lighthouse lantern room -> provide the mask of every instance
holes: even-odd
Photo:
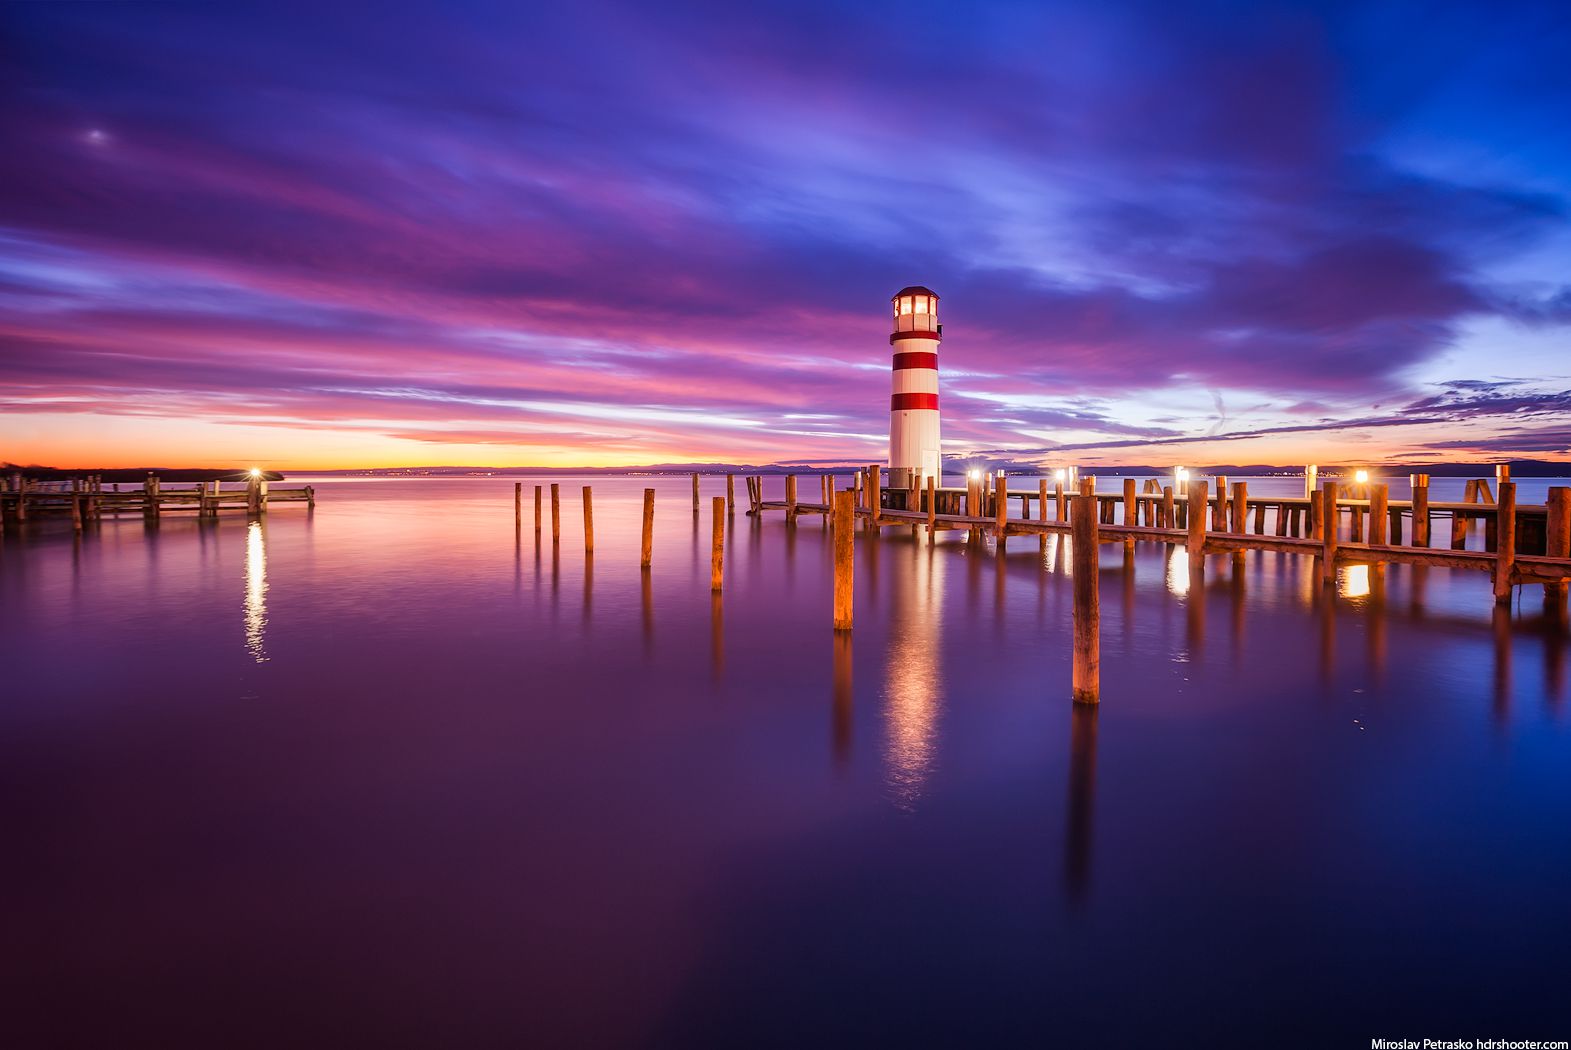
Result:
[[[893,311],[891,412],[889,461],[891,490],[909,489],[914,482],[925,484],[925,478],[941,479],[941,463],[938,395],[938,350],[942,332],[937,313],[938,295],[923,286],[910,286],[896,293],[892,300]]]

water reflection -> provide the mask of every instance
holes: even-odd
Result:
[[[710,601],[711,611],[711,668],[713,680],[718,683],[722,680],[724,669],[724,629],[722,596],[721,592],[711,591]]]
[[[1368,596],[1370,592],[1370,566],[1365,563],[1345,566],[1338,575],[1338,593],[1345,598],[1360,598]]]
[[[852,677],[852,634],[847,631],[835,631],[833,635],[832,713],[832,751],[837,764],[843,766],[849,759],[851,750],[853,698]]]
[[[258,664],[267,661],[264,645],[267,620],[266,605],[267,590],[265,536],[263,523],[258,519],[248,522],[245,561],[246,584],[244,610],[246,650]]]
[[[885,687],[886,761],[889,792],[897,807],[911,811],[920,797],[934,761],[938,717],[943,687],[939,657],[945,557],[916,557],[920,548],[912,547],[911,571],[895,574]]]
[[[1168,592],[1180,597],[1188,595],[1190,587],[1190,557],[1187,548],[1171,545],[1167,550],[1165,580]]]
[[[1077,903],[1085,898],[1089,883],[1093,825],[1093,809],[1096,773],[1097,721],[1101,705],[1071,704],[1071,722],[1065,860],[1066,883],[1070,900]]]

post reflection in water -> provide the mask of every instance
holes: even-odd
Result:
[[[1089,885],[1093,824],[1093,807],[1095,790],[1098,704],[1071,704],[1070,756],[1068,780],[1065,859],[1066,886],[1071,904],[1084,901]]]
[[[1497,605],[1494,609],[1491,623],[1494,651],[1493,698],[1494,713],[1498,721],[1503,723],[1509,714],[1512,679],[1512,637],[1511,614],[1509,606]]]
[[[919,549],[912,547],[912,570],[894,576],[885,686],[886,766],[889,794],[898,808],[913,810],[933,766],[940,703],[943,687],[939,650],[944,575],[949,558],[917,558]],[[973,565],[979,560],[970,555]]]
[[[849,759],[851,751],[853,700],[852,675],[852,634],[848,631],[834,631],[833,636],[832,713],[832,753],[837,764],[843,766]]]
[[[651,656],[653,649],[653,628],[652,573],[647,569],[642,569],[641,574],[641,634],[645,657]]]
[[[268,586],[266,575],[266,558],[264,526],[258,519],[248,522],[245,562],[246,584],[244,606],[245,640],[246,650],[257,663],[267,662],[268,658],[265,651],[265,630],[267,622],[266,597]]]
[[[724,664],[724,634],[722,593],[711,591],[711,667],[713,679],[717,683],[723,678]]]

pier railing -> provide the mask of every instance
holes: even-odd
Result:
[[[265,513],[271,504],[282,502],[303,502],[309,507],[315,507],[315,487],[275,488],[263,477],[251,477],[238,482],[217,480],[171,484],[166,487],[157,474],[149,474],[140,485],[104,484],[101,476],[93,475],[50,481],[29,480],[19,473],[12,473],[0,491],[0,515],[8,522],[22,522],[41,515],[69,516],[76,529],[81,529],[85,523],[131,513],[155,520],[167,512],[193,512],[198,518],[215,518],[223,511],[241,510],[253,515]]]

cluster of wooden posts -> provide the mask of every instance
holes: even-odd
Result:
[[[226,489],[220,480],[190,483],[190,488],[166,487],[157,474],[149,473],[139,486],[123,488],[117,483],[106,488],[100,475],[75,476],[67,481],[42,483],[25,478],[20,472],[13,472],[0,492],[0,514],[8,521],[20,523],[41,515],[69,515],[75,529],[80,531],[84,524],[123,514],[139,514],[152,521],[171,511],[194,510],[199,518],[216,518],[221,510],[243,509],[252,515],[264,514],[271,502],[300,501],[314,508],[314,486],[289,489],[271,489],[266,478],[252,476]]]
[[[727,495],[711,499],[711,588],[717,593],[723,590],[724,544],[727,518],[734,513],[735,503],[734,475],[727,475]],[[645,572],[651,568],[653,553],[653,530],[656,489],[645,488],[643,495],[640,566]],[[592,557],[594,553],[593,502],[592,486],[582,486],[583,531],[586,557]],[[550,483],[549,490],[551,541],[554,548],[560,545],[561,529],[561,495],[559,483]],[[533,525],[536,542],[540,542],[543,532],[543,515],[546,485],[533,485]],[[515,528],[521,531],[523,524],[524,485],[518,481],[515,485]],[[696,521],[701,509],[699,486],[700,474],[692,474],[693,498],[693,513]]]
[[[1571,488],[1551,488],[1544,506],[1518,506],[1508,467],[1496,469],[1497,494],[1484,479],[1468,482],[1462,503],[1432,503],[1428,475],[1412,475],[1412,500],[1392,501],[1386,484],[1318,481],[1314,468],[1307,469],[1303,497],[1251,497],[1245,482],[1199,480],[1170,485],[1124,479],[1119,493],[1097,493],[1095,477],[1082,478],[1074,492],[1040,478],[1035,492],[1009,492],[1005,476],[971,476],[965,489],[939,489],[934,478],[913,478],[908,488],[883,489],[881,467],[856,471],[847,490],[837,493],[833,476],[821,474],[822,502],[799,501],[795,476],[786,476],[784,501],[763,501],[760,479],[749,478],[750,515],[780,509],[790,523],[803,514],[832,514],[836,555],[835,629],[850,629],[851,527],[857,518],[870,530],[909,526],[915,536],[925,527],[930,542],[945,529],[964,529],[975,540],[990,532],[1002,553],[1008,536],[1037,534],[1045,548],[1048,535],[1069,533],[1073,540],[1075,595],[1073,697],[1078,702],[1095,702],[1099,694],[1099,614],[1096,583],[1097,543],[1143,539],[1184,545],[1190,554],[1190,572],[1203,574],[1205,552],[1257,550],[1297,553],[1319,558],[1322,581],[1334,585],[1337,565],[1401,563],[1490,571],[1495,602],[1507,603],[1514,587],[1530,584],[1544,587],[1546,614],[1564,619],[1571,564]],[[1450,549],[1430,548],[1432,518],[1448,513],[1453,521]],[[1485,550],[1465,550],[1469,532],[1478,521],[1485,525]],[[1011,500],[1019,499],[1019,517],[1009,517]],[[847,585],[843,608],[838,585]],[[1266,511],[1275,511],[1269,531]]]

